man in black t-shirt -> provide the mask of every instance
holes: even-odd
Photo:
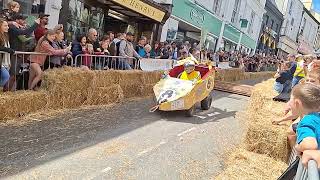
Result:
[[[277,73],[275,76],[276,80],[275,81],[274,89],[279,93],[289,93],[291,90],[292,74],[290,70],[291,66],[291,62],[284,62],[283,64],[282,62],[280,69],[279,67]]]

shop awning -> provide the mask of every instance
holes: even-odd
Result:
[[[104,3],[105,4],[111,9],[120,13],[136,19],[147,20],[153,20],[159,23],[165,23],[165,22],[170,16],[170,14],[166,8],[160,4],[152,1],[150,0],[99,0],[99,1]]]

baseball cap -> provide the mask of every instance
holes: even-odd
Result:
[[[127,32],[126,35],[131,36],[133,36],[133,33],[131,32]]]
[[[16,13],[16,15],[15,13],[12,17],[12,20],[24,20],[28,18],[28,16],[24,16],[26,15]]]
[[[47,14],[42,14],[44,13],[40,14],[39,15],[40,20],[41,19],[45,17],[49,17],[51,15]]]

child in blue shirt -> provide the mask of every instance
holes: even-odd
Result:
[[[305,150],[314,150],[318,149],[318,144],[320,144],[320,87],[316,85],[309,83],[304,84],[299,84],[293,89],[291,97],[288,103],[291,109],[293,115],[302,117],[298,125],[297,130],[297,142],[296,149],[301,152]]]

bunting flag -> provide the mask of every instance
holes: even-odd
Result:
[[[320,0],[313,0],[312,3],[312,8],[315,12],[320,13]]]

